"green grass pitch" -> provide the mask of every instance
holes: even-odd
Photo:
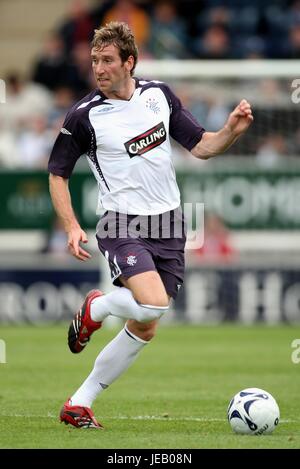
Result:
[[[251,326],[229,325],[205,327],[180,325],[172,326],[161,326],[155,339],[142,352],[139,358],[125,374],[98,397],[93,407],[96,417],[105,425],[105,430],[80,430],[59,423],[58,414],[65,399],[73,393],[90,371],[97,353],[115,334],[116,330],[105,328],[95,333],[88,347],[79,355],[70,354],[66,343],[67,325],[45,326],[1,326],[0,337],[6,344],[7,364],[0,364],[0,448],[146,448],[150,449],[189,448],[300,448],[300,414],[299,410],[300,364],[294,364],[291,359],[293,339],[300,338],[300,327],[284,326]],[[281,421],[273,434],[261,436],[243,436],[233,434],[226,418],[226,410],[230,399],[237,391],[248,387],[260,387],[270,392],[277,399],[281,412]]]

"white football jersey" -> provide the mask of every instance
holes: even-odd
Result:
[[[200,126],[189,112],[183,106],[167,85],[161,82],[140,80],[135,78],[136,88],[130,100],[107,99],[100,90],[95,90],[74,106],[69,112],[53,148],[49,162],[49,172],[69,179],[76,162],[80,156],[85,155],[98,183],[100,204],[106,210],[137,215],[155,215],[175,209],[180,205],[180,195],[173,166],[170,135],[190,151],[199,142],[205,130]]]

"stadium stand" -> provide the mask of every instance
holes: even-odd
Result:
[[[233,254],[230,259],[218,258],[215,265],[204,266],[203,255],[191,256],[186,295],[177,308],[177,318],[185,311],[187,320],[196,321],[199,309],[203,309],[202,319],[206,321],[212,309],[210,302],[216,301],[215,320],[238,316],[238,300],[242,305],[243,317],[247,316],[247,286],[257,293],[257,303],[261,291],[277,291],[277,313],[282,303],[287,304],[276,317],[300,318],[296,304],[299,269],[295,255],[299,250],[299,180],[300,120],[296,101],[292,100],[292,80],[296,77],[293,59],[299,58],[300,44],[300,1],[233,1],[223,2],[215,0],[163,2],[140,1],[133,5],[142,16],[147,30],[141,38],[141,67],[137,71],[145,77],[156,78],[170,82],[184,103],[207,129],[216,130],[221,127],[228,112],[243,95],[253,103],[255,121],[248,133],[230,151],[215,162],[201,164],[174,145],[174,159],[184,200],[205,202],[211,213],[216,215],[230,237]],[[67,111],[73,102],[94,87],[90,71],[88,41],[93,28],[134,2],[128,0],[110,1],[55,0],[42,2],[38,0],[1,0],[0,5],[0,76],[6,83],[7,105],[0,104],[0,193],[3,203],[3,215],[0,225],[0,253],[3,270],[0,280],[0,296],[16,290],[16,285],[9,287],[6,273],[19,262],[21,271],[30,270],[30,265],[44,265],[55,271],[55,265],[69,268],[58,275],[63,285],[75,263],[67,260],[62,244],[64,240],[49,203],[46,168],[47,156]],[[96,189],[83,161],[74,178],[74,187],[81,196],[77,208],[92,238],[96,219],[95,212]],[[64,287],[58,286],[45,280],[45,291],[52,298],[59,287],[60,297],[64,298]],[[269,319],[276,319],[266,296],[263,300]],[[27,292],[28,284],[15,273],[20,289]],[[100,272],[95,261],[90,277],[93,282]],[[192,297],[189,293],[198,281],[200,295]],[[77,286],[70,292],[71,298],[78,285],[73,276],[69,281]],[[225,307],[221,315],[216,312],[222,303]],[[209,277],[214,288],[206,289]],[[91,249],[96,252],[96,244],[92,240]],[[21,310],[16,317],[26,317]],[[86,286],[79,280],[83,293]],[[241,63],[231,59],[245,59]],[[290,59],[283,63],[276,59]],[[291,299],[285,300],[289,290]],[[40,277],[46,279],[45,271]]]

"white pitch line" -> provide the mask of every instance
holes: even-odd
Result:
[[[120,416],[109,417],[112,419],[121,420],[147,420],[168,421],[187,421],[208,422],[221,422],[226,421],[226,419],[214,418],[189,417],[180,417],[158,416],[151,415],[137,416],[124,416],[120,415]]]
[[[210,418],[186,417],[180,417],[158,416],[152,415],[126,416],[122,415],[116,416],[102,416],[100,417],[95,417],[100,419],[117,420],[146,420],[169,421],[188,421],[211,422],[221,422],[226,421],[226,419],[214,418],[208,419]],[[4,413],[0,412],[0,416],[4,417],[21,418],[58,418],[58,415],[56,415],[49,413],[47,415],[25,414],[14,414]]]
[[[95,417],[100,419],[115,420],[139,420],[144,421],[148,420],[161,421],[183,421],[206,422],[224,422],[228,420],[225,418],[215,418],[193,417],[178,417],[160,416],[150,415],[128,416],[121,415],[117,416],[102,416],[100,417]],[[0,416],[4,417],[19,418],[48,418],[59,419],[58,415],[51,414],[49,411],[47,415],[23,414],[17,414],[1,413],[0,411]],[[300,420],[288,419],[281,419],[279,423],[299,423]]]

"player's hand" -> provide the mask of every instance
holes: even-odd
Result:
[[[225,126],[230,132],[237,136],[238,136],[245,132],[253,121],[253,117],[251,107],[247,100],[243,99],[230,114]]]
[[[84,261],[88,260],[91,256],[88,252],[81,247],[80,243],[87,243],[88,241],[86,233],[79,227],[70,230],[68,234],[68,248],[71,254],[78,259]]]

